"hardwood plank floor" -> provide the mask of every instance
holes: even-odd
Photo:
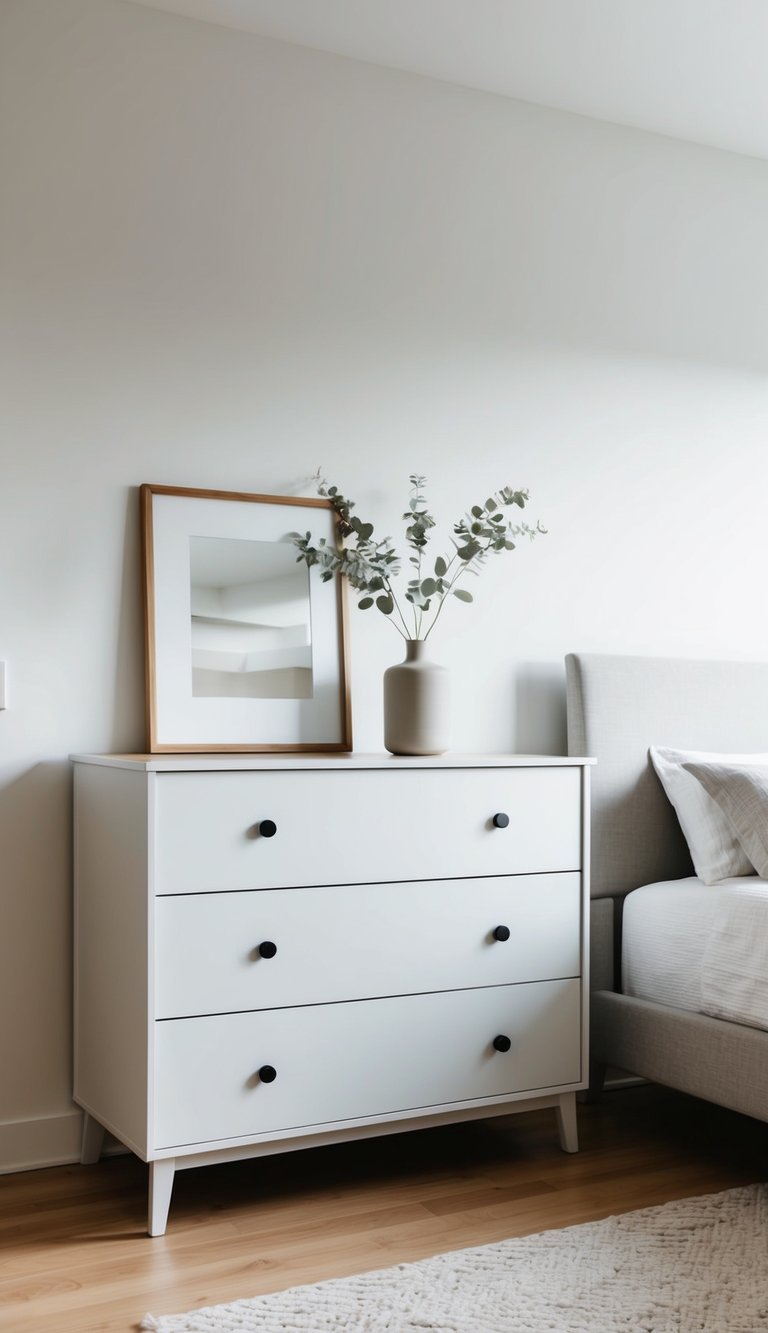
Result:
[[[533,1113],[179,1173],[176,1179],[167,1236],[150,1240],[145,1236],[147,1167],[132,1156],[113,1157],[91,1167],[71,1166],[0,1177],[0,1328],[15,1333],[123,1333],[136,1327],[143,1314],[178,1312],[489,1242],[768,1178],[768,1126],[662,1089],[645,1086],[607,1092],[599,1104],[579,1107],[581,1153],[571,1156],[559,1152],[553,1112]]]

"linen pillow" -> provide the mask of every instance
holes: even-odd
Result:
[[[693,775],[721,810],[758,875],[764,878],[768,878],[768,765],[733,767],[716,763],[685,763],[685,770]]]
[[[719,805],[692,773],[685,770],[688,764],[715,763],[723,767],[768,765],[768,754],[729,754],[679,750],[666,747],[651,746],[650,755],[654,768],[675,811],[688,845],[697,876],[706,884],[714,884],[725,878],[752,875],[754,870],[727,817]]]

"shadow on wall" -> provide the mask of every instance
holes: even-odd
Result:
[[[139,507],[139,487],[130,487],[126,500],[125,526],[123,546],[122,577],[119,598],[112,720],[111,752],[143,752],[146,744],[144,673],[144,640],[142,558]]]
[[[515,699],[515,751],[525,754],[567,754],[565,666],[551,663],[525,663],[516,670],[514,683]]]
[[[67,754],[0,778],[0,905],[3,917],[0,932],[0,1004],[7,1021],[0,1025],[0,1067],[7,1075],[0,1079],[0,1125],[68,1111],[71,1082],[72,768]],[[69,739],[72,750],[100,749],[130,751],[144,747],[143,641],[140,530],[137,486],[131,488],[123,502],[124,537],[121,579],[114,596],[104,602],[105,633],[114,633],[115,659],[105,652],[96,670],[109,676],[105,702],[111,709],[100,722],[98,715],[86,732],[74,724]],[[98,652],[96,635],[81,652]]]
[[[39,763],[0,788],[0,845],[3,849],[2,880],[3,929],[0,933],[0,971],[3,1011],[8,1018],[14,1012],[20,1021],[4,1023],[0,1028],[0,1068],[12,1072],[8,1080],[0,1080],[0,1120],[15,1120],[38,1109],[48,1113],[70,1083],[71,959],[69,945],[72,929],[71,892],[71,837],[72,779],[70,762],[65,760]],[[45,1050],[28,1036],[45,1032]],[[14,1104],[15,1095],[23,1096],[23,1105]]]

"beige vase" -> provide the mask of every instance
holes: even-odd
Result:
[[[390,753],[398,755],[422,755],[441,754],[450,747],[450,673],[446,668],[429,660],[427,644],[422,640],[407,640],[405,661],[387,669],[384,674],[384,745]]]

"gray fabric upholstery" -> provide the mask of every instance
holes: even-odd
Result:
[[[768,1120],[768,1032],[614,993],[604,991],[593,993],[591,1000],[593,1057],[600,1062],[631,1071],[649,1079],[763,1120]]]
[[[590,918],[590,985],[593,990],[612,990],[616,982],[614,965],[615,943],[615,924],[614,901],[611,897],[592,900]]]
[[[569,753],[598,758],[592,774],[592,855],[591,890],[593,897],[624,894],[639,885],[693,874],[689,854],[675,814],[650,763],[647,751],[652,744],[684,749],[716,751],[764,751],[768,749],[768,664],[577,654],[566,657]]]
[[[592,774],[592,864],[593,992],[591,996],[591,1059],[594,1065],[613,1066],[768,1121],[768,1032],[615,993],[610,968],[610,934],[618,940],[624,894],[640,885],[691,874],[691,862],[674,812],[647,758],[651,744],[691,750],[756,752],[768,750],[768,665],[573,654],[566,659],[569,752],[598,759]],[[606,895],[613,895],[614,929]]]

